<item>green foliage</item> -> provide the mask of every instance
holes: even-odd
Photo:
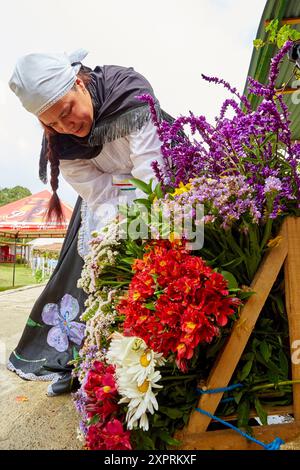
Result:
[[[31,195],[31,194],[30,190],[24,187],[20,186],[16,186],[12,188],[6,188],[0,189],[0,206],[5,205]]]
[[[300,32],[295,29],[290,26],[292,25],[285,24],[280,27],[279,19],[274,19],[265,27],[265,31],[269,34],[267,34],[267,39],[264,41],[259,38],[254,40],[253,44],[256,49],[258,49],[266,45],[272,44],[276,44],[279,49],[289,40],[296,41],[300,39]]]

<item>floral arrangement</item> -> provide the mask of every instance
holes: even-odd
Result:
[[[152,164],[159,183],[155,186],[133,179],[134,184],[145,192],[145,198],[136,200],[123,220],[115,219],[100,232],[93,233],[79,285],[89,294],[82,320],[86,322],[86,335],[84,345],[75,361],[74,375],[79,379],[80,387],[74,398],[80,417],[80,436],[87,449],[160,449],[180,444],[173,435],[185,425],[197,401],[196,385],[206,379],[216,357],[227,338],[244,302],[252,293],[249,286],[265,252],[280,242],[277,231],[286,215],[299,215],[299,167],[300,145],[292,143],[287,109],[280,96],[276,95],[274,85],[280,62],[291,46],[289,41],[272,61],[268,85],[262,85],[249,78],[251,92],[264,98],[256,110],[252,110],[249,101],[223,80],[205,77],[209,81],[222,84],[240,101],[226,100],[214,125],[207,122],[204,116],[179,117],[172,123],[158,120],[152,98],[144,95],[139,98],[148,102],[162,145],[163,165]],[[265,404],[290,403],[291,391],[288,336],[281,272],[232,379],[232,383],[243,381],[244,387],[233,392],[227,401],[220,404],[217,412],[223,416],[237,412],[239,426],[249,430],[250,409],[254,406],[262,422],[266,422]],[[189,206],[189,216],[194,226],[204,225],[204,246],[191,251],[187,244],[187,233],[177,234],[178,210]],[[146,226],[148,236],[134,238],[123,235],[131,224]],[[199,203],[203,208],[203,215],[200,221],[196,218]],[[145,209],[154,211],[157,215],[154,219],[145,214]],[[167,231],[164,218],[166,214],[172,217]],[[231,105],[235,115],[228,119],[226,112]],[[185,134],[185,125],[190,125],[191,137]]]

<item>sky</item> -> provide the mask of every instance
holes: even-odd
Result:
[[[251,4],[243,0],[132,0],[42,0],[4,0],[1,4],[0,37],[1,51],[0,74],[0,188],[20,185],[29,188],[32,193],[51,188],[40,181],[38,175],[38,162],[43,131],[36,117],[25,110],[7,84],[18,57],[34,52],[69,52],[81,48],[90,51],[83,63],[92,68],[98,65],[111,64],[131,66],[149,80],[163,109],[175,117],[188,114],[191,109],[196,115],[205,115],[212,123],[223,102],[230,95],[223,87],[209,84],[202,79],[201,74],[223,78],[242,92],[245,84],[253,47],[252,42],[256,35],[266,0],[251,0]],[[61,176],[58,193],[63,201],[74,206],[77,194]]]

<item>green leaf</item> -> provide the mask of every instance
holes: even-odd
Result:
[[[238,284],[236,279],[234,275],[231,273],[227,271],[221,271],[221,273],[226,280],[227,280],[228,284],[228,289],[238,288]]]
[[[148,433],[144,432],[139,429],[140,430],[134,430],[131,435],[133,441],[135,445],[134,446],[135,450],[155,450],[155,444],[153,440],[149,435],[148,437]]]
[[[265,341],[262,341],[259,348],[262,355],[265,361],[268,362],[272,354],[272,349],[270,345],[264,340]]]
[[[161,183],[159,182],[156,186],[154,190],[154,192],[158,199],[160,199],[164,197],[164,194],[161,187]]]
[[[243,367],[242,371],[240,372],[239,379],[242,382],[249,374],[252,368],[253,362],[254,361],[250,360],[246,362],[246,363]]]
[[[216,356],[217,352],[222,348],[226,340],[226,337],[219,337],[216,342],[206,349],[206,359]]]
[[[265,30],[267,32],[273,32],[275,31],[276,33],[279,24],[279,20],[275,18],[276,19],[271,20],[269,24],[266,25]]]
[[[152,191],[152,184],[154,180],[154,178],[150,178],[148,185],[148,187],[151,195]]]
[[[238,427],[240,427],[247,428],[248,426],[249,417],[250,413],[250,404],[248,400],[243,400],[245,401],[240,402],[238,406],[237,413],[238,411]]]
[[[281,348],[279,351],[279,359],[280,369],[281,369],[284,376],[288,377],[289,367],[288,359],[287,358],[283,350]]]
[[[239,404],[241,399],[243,396],[245,392],[243,391],[238,392],[234,393],[234,396],[233,397],[237,405],[238,404]]]
[[[139,179],[135,178],[130,178],[129,181],[135,186],[139,189],[143,191],[143,192],[147,194],[151,194],[152,191],[151,190],[149,187],[150,186],[143,181]]]
[[[168,416],[169,418],[174,419],[180,418],[183,416],[184,412],[181,410],[177,408],[173,408],[162,406],[160,406],[159,411]]]
[[[268,414],[267,413],[263,407],[259,399],[256,397],[254,401],[255,408],[261,421],[263,425],[267,425],[268,424],[267,419]]]
[[[44,326],[36,322],[30,318],[27,321],[26,325],[30,327],[42,327]]]
[[[134,199],[134,203],[140,204],[145,206],[150,209],[151,207],[151,203],[148,199],[144,198],[137,198],[139,199]]]
[[[100,419],[99,415],[98,414],[94,415],[89,421],[88,419],[87,425],[90,426],[98,423]]]
[[[125,264],[131,265],[133,264],[134,258],[124,257],[122,257],[122,262],[127,263]]]
[[[244,300],[249,298],[256,292],[252,291],[248,291],[243,292],[240,292],[239,297],[242,300]]]
[[[255,354],[252,352],[248,352],[244,354],[243,355],[241,359],[246,361],[247,360],[252,360],[252,362],[255,358]]]
[[[283,25],[278,32],[277,35],[276,39],[278,48],[280,48],[284,45],[286,41],[291,40],[295,41],[299,39],[300,35],[300,33],[289,25]]]
[[[153,302],[152,302],[145,304],[145,306],[147,309],[155,311],[156,309],[156,308]]]
[[[73,359],[75,359],[80,358],[79,351],[75,348],[77,347],[73,346]]]
[[[256,39],[254,40],[253,41],[253,45],[257,50],[262,47],[266,44],[262,39]]]
[[[244,256],[242,257],[236,258],[226,263],[222,264],[222,267],[225,267],[230,266],[231,268],[236,267],[243,262],[245,257]]]
[[[161,431],[159,434],[160,439],[165,442],[169,445],[174,446],[179,446],[181,442],[171,437],[167,431]]]

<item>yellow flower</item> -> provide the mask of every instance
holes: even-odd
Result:
[[[182,182],[180,182],[179,187],[175,189],[175,190],[172,194],[172,196],[180,195],[181,194],[189,191],[191,187],[191,183],[187,183],[185,186]]]

